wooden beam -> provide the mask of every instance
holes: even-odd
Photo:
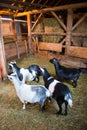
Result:
[[[20,59],[20,53],[18,43],[16,39],[15,43],[17,52],[18,59]]]
[[[27,16],[30,12],[31,11],[26,11],[28,12],[25,12],[14,14],[14,17],[18,17]]]
[[[7,4],[4,3],[0,3],[0,7],[2,7],[10,9],[18,10],[23,11],[23,8],[17,6],[13,6],[10,4],[5,3]]]
[[[4,11],[2,11],[4,10],[0,11],[0,15],[5,15],[3,14],[8,15],[10,15],[8,14],[13,15],[13,12],[12,12],[8,10]]]
[[[78,37],[82,36],[80,37],[87,37],[87,33],[86,32],[82,33],[77,33],[79,32],[75,33],[72,32],[72,36]]]
[[[5,52],[3,39],[2,32],[2,21],[0,19],[0,63],[2,67],[3,76],[4,80],[7,76],[6,62]]]
[[[78,25],[87,17],[87,13],[85,13],[79,21],[78,19],[78,22],[72,27],[72,31],[75,30]]]
[[[34,24],[33,25],[31,30],[33,31],[35,27],[39,21],[42,15],[42,12],[38,17]]]
[[[34,49],[32,49],[31,36],[31,14],[29,12],[27,15],[27,19],[28,31],[28,41],[29,53],[32,54],[33,53],[32,50]]]
[[[34,10],[20,13],[14,14],[14,17],[19,17],[24,16],[30,13],[32,14],[41,13],[45,12],[52,11],[64,10],[78,8],[83,8],[87,7],[87,2],[85,2],[83,3],[73,4],[61,6],[58,6],[50,8],[46,8],[39,10]]]
[[[66,26],[65,25],[61,20],[56,14],[55,12],[51,11],[52,14],[56,19],[63,29],[66,31]]]
[[[63,44],[66,40],[66,38],[65,38],[59,43],[62,44],[63,46]]]
[[[82,8],[86,8],[87,6],[87,2],[83,2],[85,3],[72,4],[62,6],[58,6],[50,8],[46,8],[39,10],[33,10],[29,12],[32,14],[44,12],[52,11],[65,10],[69,9]]]
[[[71,43],[71,33],[73,21],[73,13],[72,9],[68,9],[67,20],[67,26],[66,39],[66,44],[68,47]]]
[[[32,35],[61,35],[59,36],[63,35],[61,36],[66,36],[66,33],[58,32],[31,32]]]
[[[60,44],[56,43],[50,43],[44,42],[40,42],[38,43],[39,47],[39,52],[40,50],[51,51],[62,52],[62,44],[58,43]]]

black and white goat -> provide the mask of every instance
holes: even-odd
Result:
[[[25,83],[25,81],[31,81],[35,80],[35,81],[39,82],[40,70],[39,66],[37,65],[32,65],[27,68],[19,68],[16,64],[16,62],[11,62],[9,63],[8,64],[8,68],[12,70],[12,71],[17,73],[19,80],[23,82],[21,83]]]
[[[51,95],[50,91],[44,86],[42,85],[31,85],[23,84],[19,79],[16,73],[10,73],[12,74],[8,74],[7,76],[9,80],[13,83],[16,90],[17,95],[22,103],[23,103],[23,109],[27,108],[26,107],[26,105],[29,101],[29,103],[37,103],[38,102],[41,106],[41,108],[42,112],[45,108],[45,102],[48,96],[49,98]]]
[[[50,62],[53,64],[54,64],[55,69],[58,80],[63,81],[61,80],[66,80],[71,81],[72,79],[72,83],[73,87],[76,87],[77,85],[77,81],[81,73],[86,73],[87,73],[87,72],[87,68],[78,68],[80,69],[74,68],[67,68],[61,65],[60,65],[59,61],[55,58],[51,59],[50,58]],[[86,71],[86,72],[85,72],[85,71]]]
[[[46,68],[41,68],[41,70],[43,78],[46,88],[49,88],[47,89],[51,92],[52,96],[52,99],[53,97],[56,101],[59,107],[59,111],[57,113],[58,115],[62,115],[63,114],[62,111],[62,104],[65,103],[65,110],[64,114],[67,115],[68,111],[68,104],[71,108],[72,106],[72,98],[69,88],[65,85],[59,81],[57,80],[49,74]]]

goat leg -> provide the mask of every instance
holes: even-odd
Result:
[[[26,108],[26,106],[27,102],[25,101],[24,100],[23,106],[23,110],[27,109]]]
[[[64,115],[67,115],[68,108],[67,107],[68,103],[66,101],[65,103],[65,111]]]
[[[62,103],[61,105],[58,101],[57,103],[59,107],[59,111],[57,113],[58,115],[62,115]]]
[[[45,100],[47,99],[42,99],[40,102],[42,112],[45,111]]]
[[[72,84],[73,87],[76,87],[77,85],[77,81],[73,81]]]

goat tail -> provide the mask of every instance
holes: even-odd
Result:
[[[68,103],[71,108],[73,104],[73,103],[71,94],[69,92],[65,97],[65,99]]]
[[[72,102],[72,99],[68,99],[68,103],[71,108],[73,104]]]

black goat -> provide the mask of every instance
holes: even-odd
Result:
[[[62,115],[63,114],[62,111],[62,104],[65,103],[65,110],[64,114],[67,115],[68,109],[67,107],[69,103],[70,107],[72,107],[72,98],[69,88],[65,85],[59,81],[55,79],[53,79],[55,78],[51,76],[46,69],[47,68],[41,68],[41,74],[42,74],[45,85],[43,85],[47,88],[48,88],[52,95],[52,99],[53,98],[56,100],[59,107],[59,111],[57,113],[58,115]]]
[[[74,68],[67,68],[61,65],[60,65],[59,61],[55,58],[51,59],[50,58],[50,62],[54,64],[55,69],[58,80],[62,81],[63,80],[69,80],[67,81],[72,80],[73,81],[72,84],[73,87],[76,87],[77,85],[77,81],[82,71],[82,73],[86,73],[87,73],[87,69],[85,68],[78,68],[80,69]],[[86,72],[85,71],[86,69]]]
[[[32,65],[27,68],[19,68],[16,64],[16,62],[11,62],[9,63],[8,64],[8,68],[12,70],[13,72],[17,72],[15,73],[17,74],[20,81],[22,81],[22,83],[25,83],[25,81],[31,81],[35,80],[35,81],[39,82],[40,70],[39,66],[37,65]]]

